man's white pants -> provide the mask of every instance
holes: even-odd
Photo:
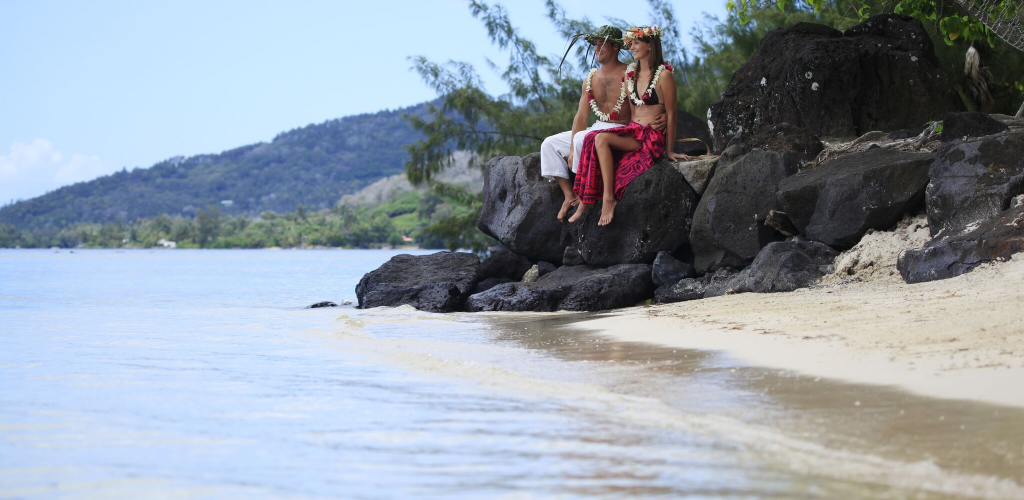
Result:
[[[543,142],[540,150],[542,175],[550,179],[556,177],[569,178],[569,170],[566,158],[569,153],[571,131],[566,131],[546,138]],[[574,173],[577,171],[584,139],[588,132],[598,130],[622,127],[621,124],[597,121],[592,126],[579,132],[572,138],[574,145],[573,149],[574,155],[572,169]]]

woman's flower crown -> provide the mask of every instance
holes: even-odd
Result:
[[[628,46],[634,39],[649,39],[659,37],[663,34],[663,30],[657,26],[648,26],[644,27],[633,27],[626,31],[623,37],[624,43]]]

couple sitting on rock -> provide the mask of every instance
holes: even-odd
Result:
[[[592,45],[600,68],[592,69],[584,81],[578,109],[571,130],[549,137],[543,141],[541,149],[542,176],[556,179],[566,198],[557,216],[558,220],[564,220],[572,206],[580,205],[568,222],[575,222],[600,199],[603,203],[599,225],[604,226],[612,222],[615,206],[630,182],[651,167],[656,159],[664,154],[671,160],[690,160],[688,156],[675,153],[669,145],[674,143],[676,120],[676,88],[671,67],[663,59],[661,39],[662,30],[657,27],[635,27],[627,31],[624,38],[620,29],[605,25],[595,33],[579,35]],[[627,66],[618,59],[619,51],[628,46],[635,62]],[[588,119],[591,109],[599,120],[588,128]],[[576,174],[574,184],[569,179],[570,167]]]

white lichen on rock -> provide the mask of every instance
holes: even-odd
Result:
[[[811,87],[813,91],[817,91],[819,87],[819,85],[817,82],[813,82]]]

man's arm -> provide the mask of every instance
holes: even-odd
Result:
[[[671,72],[664,72],[658,83],[658,94],[664,96],[665,111],[667,122],[667,130],[665,134],[666,141],[665,150],[665,156],[672,160],[676,160],[681,159],[685,161],[691,160],[689,156],[675,153],[674,149],[676,129],[676,114],[677,110],[676,93],[676,87],[673,76]]]
[[[589,98],[586,92],[586,80],[581,87],[581,97],[578,105],[578,109],[573,120],[570,138],[570,147],[568,161],[569,169],[572,171],[574,155],[574,146],[573,137],[581,131],[587,128],[587,123],[590,110],[589,107]]]

